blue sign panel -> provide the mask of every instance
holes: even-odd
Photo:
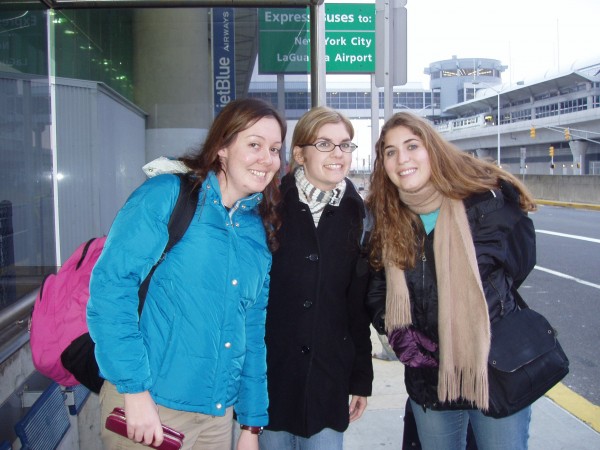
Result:
[[[216,116],[226,104],[235,99],[236,95],[235,90],[235,67],[234,12],[233,8],[212,8],[212,15],[213,71],[214,111]]]

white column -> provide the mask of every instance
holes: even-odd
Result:
[[[576,140],[570,140],[569,144],[573,157],[573,175],[580,175],[584,174],[585,157],[588,145],[588,141]]]
[[[150,160],[158,156],[179,156],[201,143],[212,120],[212,86],[211,57],[209,48],[208,21],[208,8],[185,9],[140,9],[135,11],[133,25],[135,43],[134,48],[134,65],[135,103],[148,113],[146,139],[146,158]]]

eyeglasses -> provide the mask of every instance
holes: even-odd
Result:
[[[329,152],[333,151],[338,146],[342,152],[348,153],[352,153],[358,146],[351,142],[344,142],[340,144],[335,144],[329,141],[322,140],[324,141],[319,141],[313,144],[304,144],[300,147],[313,146],[319,151],[322,152]]]

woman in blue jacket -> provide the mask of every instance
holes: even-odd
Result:
[[[169,174],[155,176],[137,189],[118,213],[109,233],[103,253],[94,269],[90,286],[91,297],[88,306],[88,322],[90,333],[96,344],[96,356],[102,375],[106,380],[100,393],[103,421],[114,407],[125,407],[128,439],[103,429],[102,438],[106,449],[143,448],[140,444],[159,445],[163,439],[161,422],[185,434],[184,448],[226,450],[231,448],[233,409],[243,429],[238,444],[238,450],[257,450],[257,434],[268,421],[264,330],[272,251],[277,245],[275,233],[280,224],[274,207],[278,201],[277,174],[280,167],[279,152],[285,137],[286,125],[271,105],[253,98],[230,102],[216,118],[200,151],[182,159],[196,177],[200,193],[195,215],[185,234],[157,268],[151,280],[142,314],[138,317],[138,288],[161,254],[168,239],[167,225],[179,191],[179,177]]]

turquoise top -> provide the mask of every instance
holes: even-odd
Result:
[[[425,214],[421,214],[420,217],[422,221],[426,231],[426,234],[429,234],[435,227],[436,222],[439,214],[439,208],[434,211],[430,213]]]

